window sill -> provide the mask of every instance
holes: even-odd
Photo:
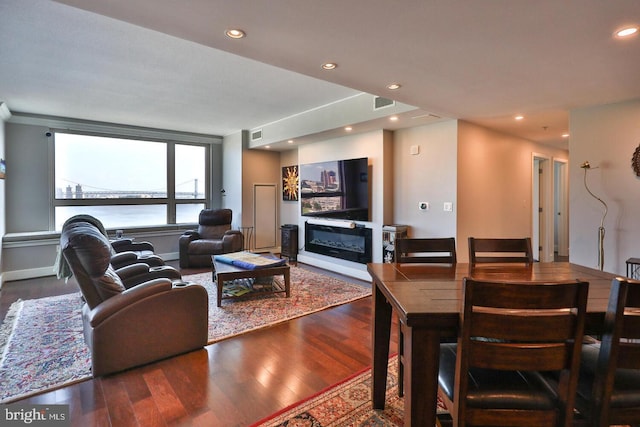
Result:
[[[32,232],[7,233],[2,238],[2,248],[22,247],[36,245],[58,244],[60,237],[60,231],[38,231]],[[186,230],[195,229],[198,227],[198,223],[189,223],[185,224],[173,224],[145,227],[117,228],[124,231],[124,237],[130,236],[134,236],[139,239],[143,239],[148,237],[179,234]],[[115,238],[115,229],[107,229],[108,236]]]

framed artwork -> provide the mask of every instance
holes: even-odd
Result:
[[[283,201],[298,201],[299,194],[298,193],[298,186],[299,182],[298,167],[297,165],[282,167],[283,197]]]
[[[6,165],[5,160],[0,158],[0,179],[5,179],[6,171]]]

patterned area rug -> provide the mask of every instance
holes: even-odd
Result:
[[[91,365],[89,352],[84,342],[82,330],[80,293],[15,302],[10,308],[0,330],[0,404],[90,378]],[[216,307],[216,288],[209,273],[184,276],[183,280],[202,284],[207,288],[209,296],[209,344],[234,336],[359,299],[371,295],[371,288],[349,283],[341,280],[292,266],[291,271],[291,295],[289,299],[282,294],[266,294],[248,298],[223,300],[222,307]]]
[[[397,371],[397,355],[389,359],[387,382],[386,402],[384,410],[374,410],[371,405],[371,370],[367,369],[309,398],[295,404],[271,416],[252,425],[251,427],[332,427],[355,426],[373,426],[380,427],[403,426],[404,401],[398,394]],[[438,417],[446,420],[449,416],[446,408],[438,400]]]

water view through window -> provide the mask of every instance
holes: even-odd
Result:
[[[207,146],[196,145],[56,132],[55,137],[55,164],[54,207],[55,227],[58,231],[66,219],[77,214],[88,214],[100,219],[107,228],[134,226],[155,226],[170,223],[197,222],[198,214],[206,205],[206,192]],[[170,175],[174,176],[173,182],[167,182]],[[167,161],[171,157],[175,158],[175,163]],[[175,207],[174,212],[168,212],[171,206]],[[180,201],[177,205],[171,201]]]

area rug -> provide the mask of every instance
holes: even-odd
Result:
[[[385,410],[376,410],[372,409],[371,388],[371,369],[369,368],[350,377],[314,395],[254,424],[249,427],[283,427],[288,426],[325,427],[374,426],[378,427],[403,426],[404,402],[398,395],[397,368],[397,355],[389,359]],[[448,413],[442,402],[438,400],[438,418],[448,419]]]
[[[88,379],[91,375],[91,365],[89,352],[84,342],[81,315],[81,300],[79,292],[60,296],[14,302],[10,308],[0,329],[0,404]],[[209,344],[335,306],[347,303],[371,295],[371,288],[347,282],[298,267],[291,266],[291,295],[288,299],[282,294],[266,294],[248,299],[224,299],[221,307],[216,306],[216,290],[210,273],[183,276],[183,280],[202,284],[207,289],[209,296]]]

